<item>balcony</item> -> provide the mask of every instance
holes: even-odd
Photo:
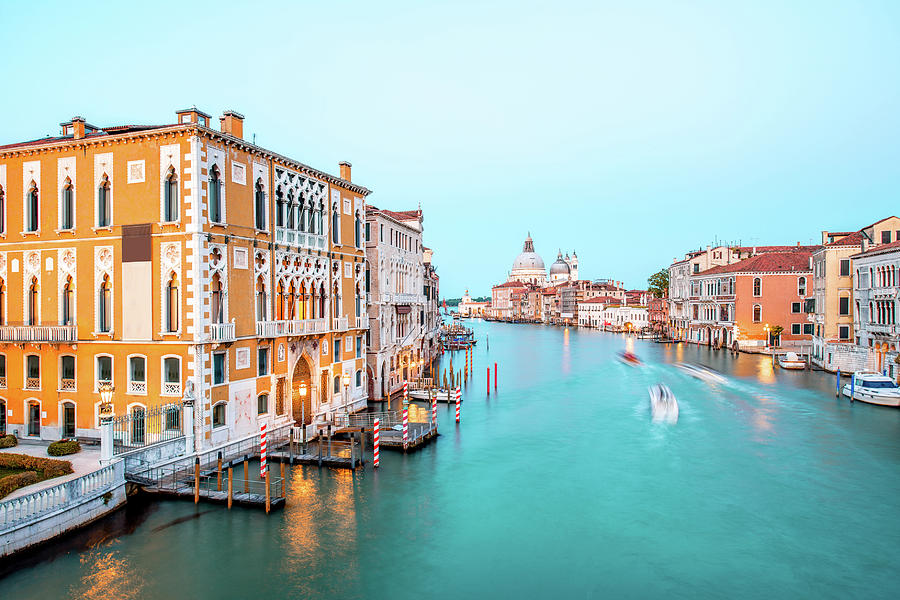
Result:
[[[256,321],[256,336],[264,338],[273,338],[287,335],[288,331],[288,325],[289,321],[283,320],[279,320],[275,321]]]
[[[210,324],[210,332],[209,337],[210,341],[219,343],[235,341],[235,326],[234,321],[230,323],[214,323]]]
[[[47,325],[38,325],[17,324],[0,326],[0,342],[37,342],[60,343],[73,343],[77,341],[77,327],[73,325],[61,325],[57,326]]]
[[[295,320],[287,321],[288,325],[288,335],[308,335],[325,333],[327,330],[327,321],[324,317],[317,319],[313,319]]]
[[[345,317],[332,318],[332,331],[344,331],[348,330],[348,317],[344,316]]]
[[[326,246],[325,236],[323,235],[308,233],[281,227],[275,227],[275,239],[276,243],[300,247],[315,250],[325,250]]]
[[[889,324],[880,324],[870,323],[864,326],[872,333],[879,333],[889,335],[895,335],[897,332],[897,325]]]
[[[355,317],[355,329],[368,329],[368,317]]]

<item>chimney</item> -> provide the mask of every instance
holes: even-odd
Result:
[[[822,245],[825,245],[827,242],[828,244],[828,232],[823,230],[821,233],[822,235]]]
[[[223,133],[229,134],[237,138],[243,138],[243,124],[244,116],[232,110],[226,110],[220,118],[220,128]]]
[[[72,118],[73,134],[74,139],[83,139],[85,136],[85,119],[80,116],[76,116]]]
[[[352,166],[350,162],[346,161],[339,162],[340,174],[340,178],[347,181],[351,181],[351,170]]]
[[[180,124],[192,123],[201,125],[209,128],[211,116],[200,110],[194,105],[189,108],[176,111],[177,122]]]
[[[861,250],[864,254],[868,249],[869,243],[867,236],[863,236],[861,240]]]

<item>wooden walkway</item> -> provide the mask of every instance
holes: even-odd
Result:
[[[155,495],[183,499],[193,500],[195,495],[192,482],[176,488],[166,488],[144,487],[144,491]],[[265,494],[235,492],[232,497],[233,504],[259,508],[265,508]],[[218,504],[227,505],[228,499],[227,491],[201,489],[199,495],[200,500]],[[285,507],[285,496],[270,498],[270,505],[272,509]]]

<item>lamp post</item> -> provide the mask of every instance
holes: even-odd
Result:
[[[764,330],[766,333],[766,341],[765,346],[767,350],[769,348],[770,340],[770,327],[768,323],[767,322],[764,326]]]
[[[344,373],[342,379],[344,387],[345,399],[344,404],[345,412],[347,420],[347,426],[349,426],[349,405],[348,407],[349,400],[348,395],[350,380],[350,373]]]
[[[114,387],[109,383],[102,383],[98,388],[101,398],[101,403],[99,407],[99,414],[101,426],[101,463],[105,463],[111,460],[113,456],[113,424],[114,408],[112,402]]]
[[[308,393],[308,388],[306,383],[302,382],[299,389],[301,404],[301,425],[303,425],[305,430],[305,400]]]

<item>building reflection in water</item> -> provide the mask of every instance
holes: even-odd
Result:
[[[137,573],[127,560],[119,557],[118,551],[104,547],[95,549],[82,555],[80,559],[82,568],[87,572],[77,584],[73,584],[69,590],[72,598],[94,599],[109,598],[128,599],[141,597],[145,582],[143,577]]]
[[[564,375],[567,375],[571,373],[570,337],[569,328],[567,326],[564,331],[561,358],[561,370]]]

